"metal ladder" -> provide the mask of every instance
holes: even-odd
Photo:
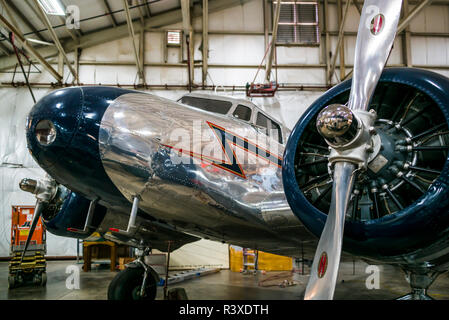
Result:
[[[252,270],[254,274],[257,274],[258,268],[258,250],[254,250],[247,248],[243,248],[243,268],[242,273],[249,273],[250,271],[249,267],[250,267],[254,268]],[[254,257],[254,262],[252,263],[248,262],[248,257]]]

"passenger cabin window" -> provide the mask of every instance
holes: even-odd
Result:
[[[194,97],[190,96],[185,96],[181,98],[181,103],[197,108],[203,110],[215,113],[222,114],[227,114],[232,107],[232,103],[228,101],[215,100],[203,98]]]
[[[235,110],[233,114],[236,118],[246,121],[250,121],[252,112],[251,108],[242,105],[238,105]]]
[[[261,131],[265,134],[269,136],[272,136],[272,138],[277,140],[279,143],[283,143],[282,140],[282,135],[280,126],[275,122],[270,119],[263,114],[262,113],[258,113],[256,123],[256,125],[262,129]]]

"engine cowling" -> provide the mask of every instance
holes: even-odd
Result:
[[[47,230],[53,234],[60,236],[84,239],[91,235],[98,227],[102,221],[106,213],[107,209],[103,206],[97,204],[93,212],[92,220],[88,227],[83,231],[87,219],[90,203],[91,201],[62,186],[59,186],[57,193],[53,199],[49,202],[44,204],[44,208],[42,214],[42,218]]]
[[[386,262],[404,261],[411,255],[418,259],[439,252],[446,243],[449,233],[449,164],[448,157],[449,135],[449,79],[435,73],[424,70],[407,68],[385,69],[369,106],[377,112],[377,120],[375,124],[377,147],[373,150],[368,169],[365,173],[359,174],[347,210],[344,235],[343,250],[356,255]],[[329,209],[332,190],[332,175],[328,166],[329,147],[316,130],[316,120],[320,111],[329,104],[347,104],[352,80],[347,80],[328,91],[311,105],[297,123],[287,143],[283,166],[283,177],[285,193],[293,212],[313,234],[319,237],[324,227]]]

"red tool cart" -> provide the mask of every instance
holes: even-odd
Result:
[[[11,235],[11,251],[10,249],[11,259],[9,269],[9,288],[11,289],[22,284],[31,283],[44,286],[46,283],[46,263],[45,259],[46,247],[46,234],[45,227],[40,219],[39,220],[26,253],[22,262],[22,254],[30,229],[35,207],[33,206],[12,206],[12,212]]]

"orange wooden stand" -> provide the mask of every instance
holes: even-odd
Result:
[[[112,271],[116,271],[117,251],[117,246],[118,245],[113,242],[107,241],[99,242],[101,241],[95,242],[96,241],[92,242],[87,241],[83,242],[83,256],[84,258],[83,271],[87,272],[91,271],[92,257],[92,248],[95,246],[109,246],[110,248],[110,261],[111,259],[110,270]]]

